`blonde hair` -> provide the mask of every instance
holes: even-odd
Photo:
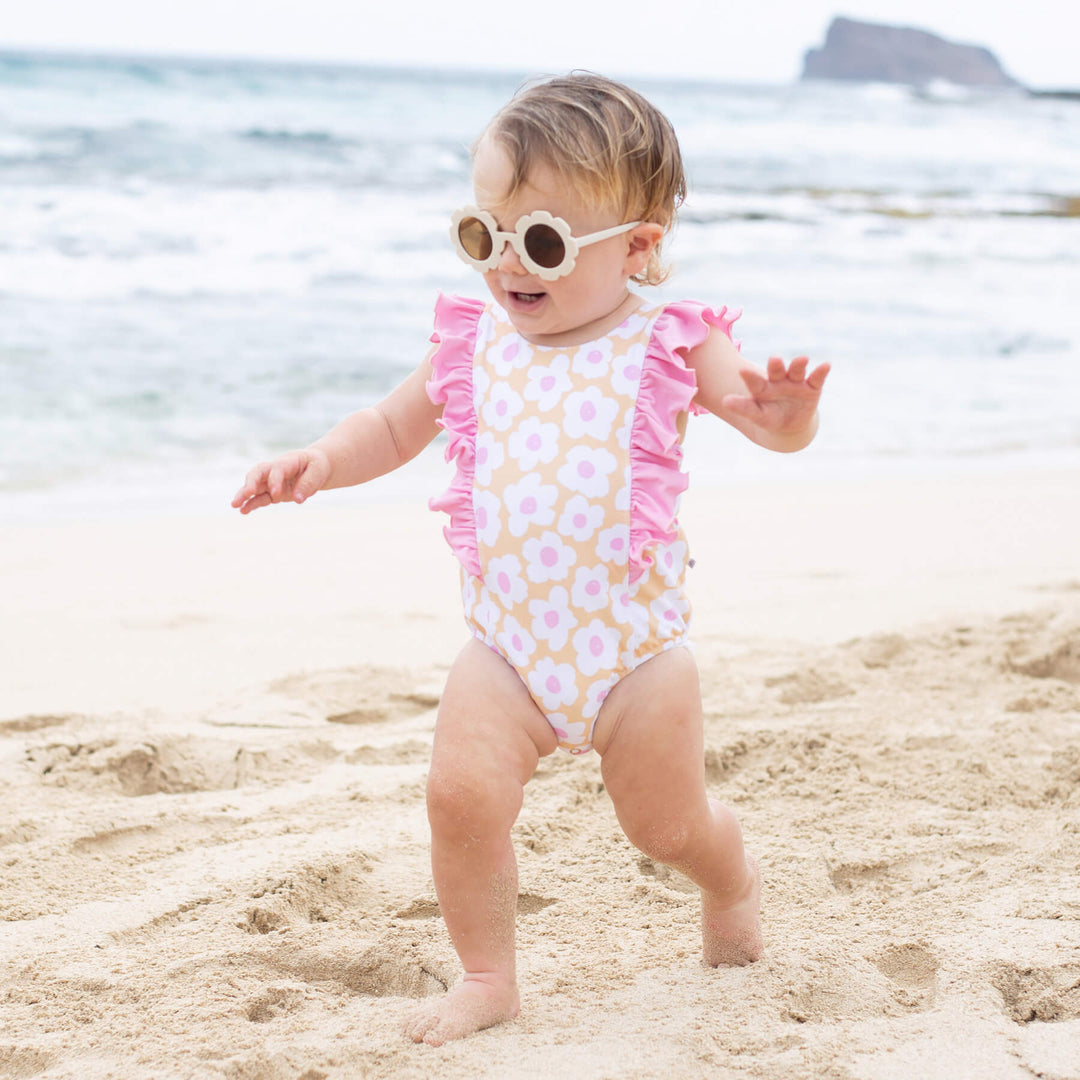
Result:
[[[524,87],[496,114],[476,145],[485,137],[492,138],[509,154],[513,169],[512,186],[506,197],[511,199],[539,161],[575,187],[590,206],[611,206],[621,213],[620,221],[637,220],[659,223],[667,234],[674,225],[677,210],[686,196],[686,183],[679,147],[672,125],[660,111],[637,92],[618,82],[587,72],[576,72]],[[668,275],[668,269],[661,264],[659,244],[655,245],[646,268],[632,279],[639,284],[660,284]]]

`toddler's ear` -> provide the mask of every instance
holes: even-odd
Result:
[[[626,269],[627,278],[643,272],[653,251],[663,238],[664,230],[660,224],[652,222],[645,222],[631,230],[628,234]]]

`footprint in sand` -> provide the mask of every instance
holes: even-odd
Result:
[[[237,926],[251,934],[265,934],[299,924],[328,923],[334,921],[351,909],[360,909],[371,898],[372,890],[367,879],[374,866],[366,855],[358,853],[326,864],[304,866],[289,875],[268,880],[251,892],[250,898],[259,902],[248,907]]]
[[[1048,679],[1080,684],[1080,624],[1066,622],[1060,619],[1051,619],[1044,626],[1033,620],[1026,634],[1010,643],[1003,665],[1005,670],[1039,679]]]
[[[888,947],[871,959],[876,968],[894,984],[896,1000],[906,1007],[914,1009],[929,1009],[934,1002],[937,986],[938,961],[930,951],[919,943],[907,943]]]
[[[764,679],[766,687],[780,689],[779,699],[781,703],[792,705],[816,704],[855,694],[855,689],[835,675],[812,668]]]
[[[1018,1024],[1027,1024],[1037,1021],[1059,1021],[1080,1019],[1080,962],[1049,966],[1024,966],[1011,963],[1001,963],[993,975],[992,982],[1001,994],[1006,1012]]]
[[[310,984],[336,983],[352,993],[374,997],[402,997],[417,998],[444,993],[456,976],[456,965],[449,953],[449,944],[441,951],[429,941],[426,928],[392,929],[357,958],[351,951],[314,949],[293,946],[285,939],[268,952],[251,958],[268,970]]]

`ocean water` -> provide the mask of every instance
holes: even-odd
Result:
[[[0,515],[9,518],[225,504],[254,460],[313,439],[346,413],[377,400],[423,356],[437,290],[483,295],[481,279],[456,259],[447,238],[448,214],[470,196],[467,146],[524,76],[139,58],[105,59],[0,53]],[[821,84],[769,86],[645,82],[638,85],[674,120],[692,188],[668,252],[675,271],[659,297],[693,297],[745,309],[737,328],[749,360],[804,352],[832,363],[821,436],[797,467],[825,471],[1000,463],[1080,465],[1080,103],[1012,94]],[[692,426],[689,450],[694,469],[703,477],[752,476],[775,466],[723,425],[704,418]],[[437,454],[381,487],[381,495],[439,489]]]

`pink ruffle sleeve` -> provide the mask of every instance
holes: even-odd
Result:
[[[456,462],[457,472],[446,492],[429,500],[429,508],[448,513],[450,520],[443,532],[451,548],[465,569],[475,577],[481,573],[474,506],[472,501],[475,467],[475,442],[478,430],[473,391],[473,363],[478,322],[486,306],[482,301],[439,293],[435,308],[434,330],[430,340],[438,346],[431,358],[433,374],[425,387],[432,404],[443,404],[443,416],[438,422],[449,437],[444,459]]]
[[[731,339],[731,327],[741,312],[710,308],[693,300],[669,303],[655,321],[645,356],[630,439],[631,480],[629,581],[637,581],[653,561],[648,549],[659,543],[669,543],[677,537],[676,519],[678,498],[688,485],[689,477],[681,471],[682,452],[677,424],[679,413],[706,411],[693,401],[697,388],[695,374],[686,364],[686,354],[706,339],[714,326]]]

